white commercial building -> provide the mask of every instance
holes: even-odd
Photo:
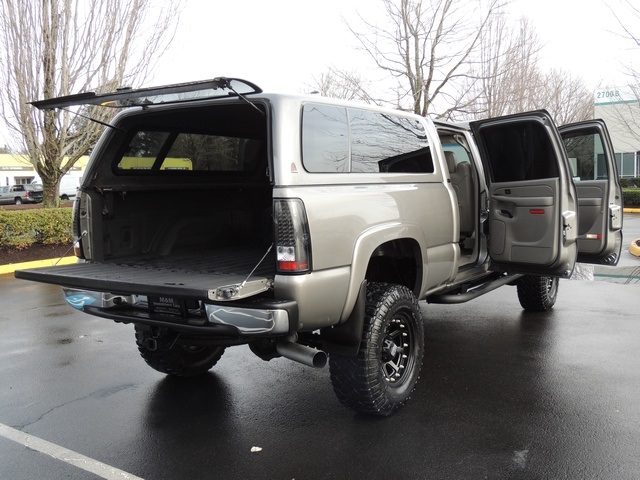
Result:
[[[24,155],[0,154],[0,186],[7,186],[23,184],[42,183],[33,165],[29,162],[28,157]],[[60,184],[59,194],[62,199],[68,199],[74,197],[79,186],[88,160],[88,156],[83,156],[76,163],[62,178]]]
[[[606,122],[611,135],[620,177],[627,178],[640,177],[640,86],[633,87],[618,87],[604,88],[596,90],[594,98],[594,118],[602,118]]]

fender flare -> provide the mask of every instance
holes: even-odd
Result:
[[[364,280],[369,262],[376,249],[383,244],[393,240],[402,240],[406,239],[415,241],[418,245],[421,256],[421,262],[424,267],[427,263],[427,251],[422,230],[418,225],[395,222],[375,226],[364,231],[357,239],[354,245],[351,267],[351,274],[348,287],[348,293],[343,311],[341,316],[340,323],[345,322],[349,317],[357,300],[361,285]],[[422,276],[418,281],[421,292],[424,288],[426,270],[423,269]]]

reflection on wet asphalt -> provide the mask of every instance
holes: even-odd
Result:
[[[466,305],[424,305],[426,350],[420,384],[407,407],[391,419],[376,419],[356,414],[342,406],[333,395],[327,369],[316,370],[282,359],[263,363],[245,347],[230,348],[210,373],[199,379],[170,379],[147,367],[136,350],[132,327],[85,315],[65,306],[58,288],[0,277],[0,422],[144,478],[289,479],[350,478],[634,478],[640,469],[637,447],[640,437],[640,355],[636,346],[640,331],[637,315],[638,286],[604,282],[562,281],[557,306],[548,314],[527,314],[519,308],[514,287],[505,287]],[[0,437],[0,458],[11,458],[12,462],[0,462],[0,478],[94,478]]]

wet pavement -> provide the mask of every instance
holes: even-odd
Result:
[[[626,284],[635,283],[640,283],[640,257],[632,255],[629,251],[630,243],[640,238],[640,213],[631,213],[625,212],[623,222],[623,246],[617,267],[598,266],[594,267],[594,279],[617,283],[622,283]]]
[[[205,479],[480,478],[503,479],[580,478],[638,478],[640,470],[640,320],[638,316],[640,285],[594,281],[561,281],[558,302],[550,314],[524,313],[518,304],[514,287],[504,287],[464,305],[423,305],[426,337],[424,366],[418,388],[406,408],[390,419],[368,418],[344,408],[333,396],[328,369],[315,370],[284,359],[262,362],[245,347],[229,348],[217,366],[205,378],[188,380],[166,378],[145,365],[135,346],[132,327],[81,314],[66,306],[57,287],[15,280],[10,276],[0,276],[0,479],[127,478],[126,473],[148,479]],[[93,475],[28,443],[39,438],[84,456],[83,463],[100,462],[105,468]],[[23,442],[8,439],[2,429],[32,435]]]

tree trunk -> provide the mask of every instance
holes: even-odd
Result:
[[[59,207],[58,189],[61,177],[72,168],[76,160],[93,147],[104,127],[102,122],[108,122],[113,115],[113,110],[98,106],[80,109],[81,116],[75,110],[59,109],[38,112],[28,102],[38,99],[49,99],[78,92],[113,91],[119,86],[141,82],[152,72],[158,58],[172,40],[178,21],[181,1],[172,1],[159,8],[150,0],[46,0],[30,1],[2,0],[0,6],[0,113],[11,131],[19,134],[22,140],[20,149],[26,152],[42,180],[44,189],[43,207]],[[87,117],[99,120],[90,123]]]
[[[60,206],[60,199],[58,194],[61,177],[60,175],[56,175],[54,171],[54,173],[50,175],[46,175],[40,174],[43,184],[43,208],[56,208]]]

